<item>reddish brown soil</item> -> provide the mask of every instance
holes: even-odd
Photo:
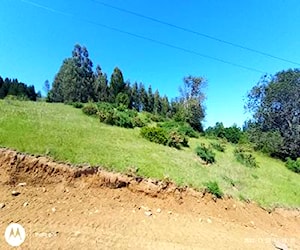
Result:
[[[252,203],[244,203],[227,198],[215,201],[210,195],[196,192],[190,189],[179,189],[173,184],[154,181],[112,173],[87,167],[80,168],[64,164],[56,163],[45,157],[38,157],[21,154],[5,149],[0,149],[0,202],[6,205],[0,209],[0,249],[11,249],[4,239],[4,230],[10,222],[15,222],[24,226],[27,236],[26,240],[18,249],[276,249],[274,245],[285,245],[292,249],[300,249],[300,211],[296,210],[291,211],[279,209],[272,211],[267,211]],[[19,196],[13,196],[11,191],[20,191]]]

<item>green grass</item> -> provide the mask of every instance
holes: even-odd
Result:
[[[216,181],[223,193],[229,194],[238,199],[242,197],[246,199],[254,200],[263,206],[273,206],[300,207],[300,175],[289,171],[282,162],[265,156],[261,154],[253,153],[260,166],[256,169],[250,169],[237,162],[233,154],[234,146],[227,144],[225,153],[216,151],[216,163],[208,166],[203,166],[193,150],[203,142],[207,145],[216,141],[201,137],[197,139],[190,139],[189,143],[190,147],[179,150],[150,142],[140,136],[139,129],[127,129],[101,124],[97,118],[84,115],[81,110],[62,104],[52,104],[41,102],[27,102],[3,100],[0,104],[0,147],[8,147],[23,152],[42,155],[48,155],[59,161],[64,161],[76,164],[85,163],[102,166],[109,170],[125,172],[132,167],[138,167],[138,175],[159,179],[168,178],[174,181],[179,185],[188,185],[198,189],[203,189],[208,181]]]

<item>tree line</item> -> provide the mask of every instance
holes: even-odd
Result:
[[[32,101],[36,101],[38,96],[39,97],[40,97],[40,93],[36,93],[35,88],[32,84],[28,86],[24,83],[18,81],[18,79],[11,79],[7,78],[3,79],[0,75],[0,99],[3,99],[8,96],[16,96],[23,99],[27,99]]]
[[[204,110],[203,106],[204,96],[202,89],[205,83],[204,78],[189,76],[184,78],[183,86],[180,92],[180,96],[170,101],[166,95],[162,96],[157,89],[154,92],[150,84],[147,89],[143,83],[134,82],[132,85],[129,81],[124,81],[123,73],[117,66],[113,71],[109,80],[107,74],[103,72],[99,65],[96,66],[95,71],[93,71],[93,62],[89,57],[89,53],[86,47],[76,44],[72,52],[72,56],[64,60],[58,72],[55,77],[52,87],[49,91],[47,97],[47,102],[58,102],[71,103],[78,102],[82,103],[93,102],[105,102],[117,104],[129,109],[133,109],[139,112],[143,111],[189,123],[192,127],[198,131],[203,131],[201,122],[204,118]]]
[[[202,124],[205,116],[204,102],[205,98],[203,89],[207,81],[201,77],[190,76],[184,77],[182,86],[180,87],[178,96],[170,101],[166,95],[162,96],[157,89],[154,92],[150,84],[147,88],[143,83],[124,81],[122,70],[116,67],[108,80],[107,73],[104,73],[98,64],[93,71],[93,63],[89,57],[87,47],[75,45],[70,58],[65,59],[55,77],[51,88],[48,81],[44,82],[47,94],[46,101],[68,103],[107,102],[126,109],[146,112],[179,122],[186,122],[196,131],[204,132]],[[252,113],[252,118],[244,124],[243,131],[236,126],[225,128],[222,123],[217,123],[214,127],[210,127],[205,131],[207,135],[213,135],[227,140],[233,143],[250,142],[255,149],[283,159],[289,157],[294,160],[300,157],[300,69],[289,69],[277,73],[273,76],[265,75],[260,80],[249,92],[245,107],[247,111]],[[2,78],[0,75],[0,100],[10,95],[34,101],[41,96],[40,92],[36,93],[34,86],[20,82],[16,79]]]

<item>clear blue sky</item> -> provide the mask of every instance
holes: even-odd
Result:
[[[2,0],[0,20],[0,73],[1,77],[17,78],[21,81],[35,86],[37,90],[42,90],[45,80],[52,82],[64,59],[70,56],[76,42],[87,47],[94,65],[99,64],[109,77],[116,65],[121,69],[126,80],[142,82],[147,86],[151,84],[153,88],[170,97],[176,96],[183,77],[189,75],[202,76],[207,79],[208,84],[205,90],[207,97],[205,126],[213,125],[218,121],[222,121],[227,127],[235,123],[241,126],[248,115],[244,114],[244,99],[248,90],[257,83],[264,72],[272,74],[284,69],[300,67],[298,65],[274,59],[244,50],[196,35],[179,30],[110,8],[91,0],[76,0],[70,1],[50,0]],[[300,63],[300,0],[247,0],[243,1],[231,0],[191,0],[187,1],[177,0],[125,0],[102,0],[102,2],[135,12],[214,37]],[[108,26],[175,46],[248,67],[254,68],[262,72],[252,71],[226,64],[197,55],[105,28],[101,25]]]

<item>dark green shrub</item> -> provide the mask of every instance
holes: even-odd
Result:
[[[83,113],[87,114],[85,115],[91,115],[89,116],[96,115],[98,111],[98,109],[96,105],[92,103],[89,103],[85,105],[82,109]]]
[[[204,161],[208,164],[209,163],[214,163],[215,161],[215,155],[212,151],[212,150],[208,148],[203,144],[200,144],[202,145],[196,147],[195,151],[198,156]]]
[[[165,118],[157,114],[151,114],[150,119],[154,122],[162,122],[166,119]]]
[[[73,102],[72,105],[74,108],[80,109],[84,107],[83,103],[77,102]]]
[[[213,148],[218,151],[221,152],[225,152],[225,146],[219,143],[215,143],[217,142],[209,144],[213,147],[211,148]]]
[[[214,195],[218,198],[222,198],[223,197],[223,193],[219,187],[217,182],[215,181],[208,181],[210,182],[206,182],[205,184],[207,192],[208,192]]]
[[[163,122],[158,124],[158,126],[164,129],[169,132],[172,131],[176,131],[181,134],[185,136],[196,138],[198,138],[198,133],[188,124],[184,122],[168,121],[167,122]]]
[[[111,125],[115,125],[120,127],[129,128],[133,128],[132,119],[128,113],[119,111],[115,111],[112,118],[113,118],[113,124]]]
[[[251,168],[255,168],[259,167],[258,163],[256,161],[255,157],[253,155],[243,148],[242,147],[238,147],[234,150],[234,154],[238,162],[239,162],[247,167]]]
[[[139,115],[139,117],[142,121],[144,124],[149,124],[151,123],[150,114],[146,112],[142,111],[144,112],[140,112]]]
[[[192,138],[198,138],[199,136],[197,132],[188,124],[183,124],[185,125],[179,126],[178,131],[180,133]]]
[[[181,146],[186,147],[188,147],[188,139],[184,136],[176,131],[171,131],[168,137],[168,140],[167,145],[171,147],[174,147],[180,150]]]
[[[113,104],[105,102],[100,102],[98,103],[97,104],[98,110],[101,111],[105,111],[105,112],[113,110],[117,107]]]
[[[142,127],[146,126],[146,122],[145,124],[142,119],[138,116],[136,116],[132,119],[132,123],[134,127]]]
[[[300,158],[297,158],[297,160],[292,160],[291,158],[287,158],[287,160],[286,164],[285,164],[288,169],[294,172],[299,174],[300,172]]]
[[[145,138],[152,142],[154,142],[160,144],[166,145],[168,141],[167,135],[165,131],[161,128],[157,127],[144,127],[142,128],[141,129],[140,134]]]

